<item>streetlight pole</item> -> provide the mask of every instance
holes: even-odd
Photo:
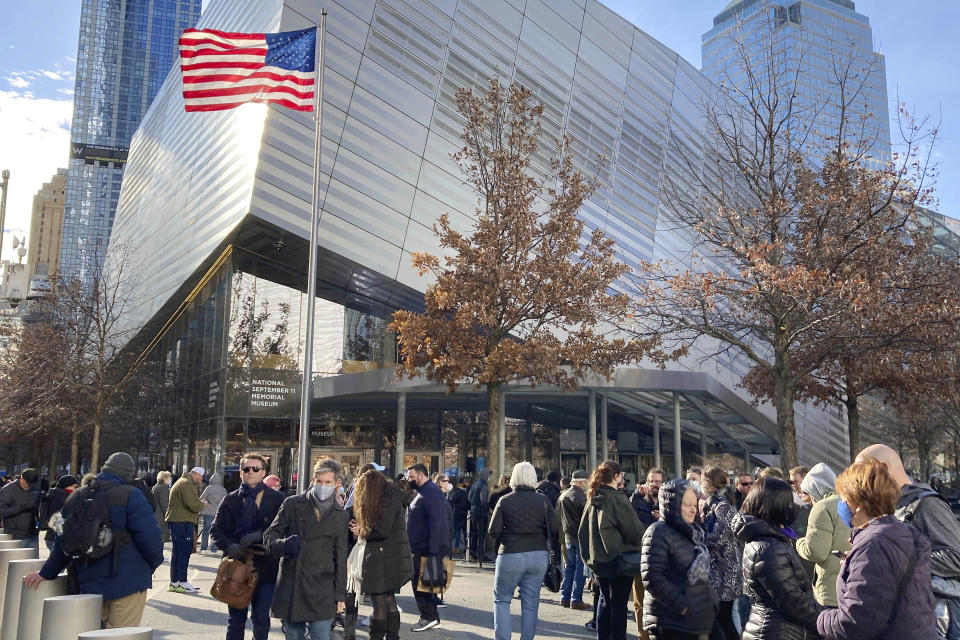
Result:
[[[5,223],[5,218],[7,194],[10,171],[5,168],[0,175],[2,182],[0,182],[0,190],[2,190],[2,195],[0,195],[0,262],[2,262],[2,250],[3,246],[2,241],[2,236]]]

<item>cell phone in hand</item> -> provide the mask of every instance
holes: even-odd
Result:
[[[842,560],[845,558],[846,554],[845,552],[838,550],[831,550],[831,554],[838,558]]]

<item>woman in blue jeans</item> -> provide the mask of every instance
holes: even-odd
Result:
[[[532,640],[536,633],[540,588],[549,562],[548,531],[558,532],[559,521],[547,498],[534,490],[537,480],[534,467],[527,461],[515,464],[510,479],[511,493],[504,495],[497,503],[492,515],[488,531],[498,544],[499,551],[495,566],[494,607],[495,640],[511,640],[510,604],[514,593],[519,586],[521,605],[521,640]]]

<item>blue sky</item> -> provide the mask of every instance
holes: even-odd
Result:
[[[10,232],[22,237],[27,233],[33,194],[67,161],[79,19],[80,0],[49,0],[17,3],[16,11],[6,11],[0,27],[0,167],[12,170],[4,238],[4,257],[11,257]],[[960,186],[955,179],[960,169],[960,83],[956,82],[956,40],[960,25],[960,3],[953,0],[856,0],[857,10],[870,18],[876,47],[886,56],[888,91],[892,107],[897,94],[915,114],[929,114],[942,119],[941,136],[934,153],[940,174],[937,186],[940,212],[960,218]],[[700,67],[700,37],[712,24],[712,19],[726,0],[607,0],[606,4],[696,66]]]

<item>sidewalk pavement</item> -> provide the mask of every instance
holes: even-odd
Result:
[[[197,594],[168,593],[169,563],[165,562],[154,574],[154,588],[149,592],[142,625],[154,628],[154,640],[211,640],[224,637],[226,626],[226,606],[210,596],[209,591],[215,577],[221,555],[198,553],[191,556],[188,580],[201,591]],[[493,566],[486,564],[480,570],[475,563],[459,563],[457,567],[453,584],[445,596],[446,608],[440,609],[441,627],[415,634],[409,629],[419,618],[410,586],[405,586],[398,597],[398,604],[403,609],[400,638],[421,638],[425,640],[487,640],[493,637]],[[543,589],[541,593],[537,638],[545,640],[596,639],[596,634],[587,630],[583,624],[591,618],[591,612],[560,608],[558,595]],[[511,607],[514,637],[518,638],[520,630],[520,601],[515,599]],[[283,640],[279,619],[273,619],[269,640]],[[367,628],[358,625],[357,637],[366,640]],[[371,606],[361,605],[360,616],[370,615]],[[631,619],[628,623],[628,635],[634,636],[635,626]],[[170,559],[170,543],[165,546],[165,558]],[[584,599],[592,604],[592,596],[587,592]],[[333,636],[338,639],[342,637],[337,629]],[[247,639],[252,634],[248,621]]]

